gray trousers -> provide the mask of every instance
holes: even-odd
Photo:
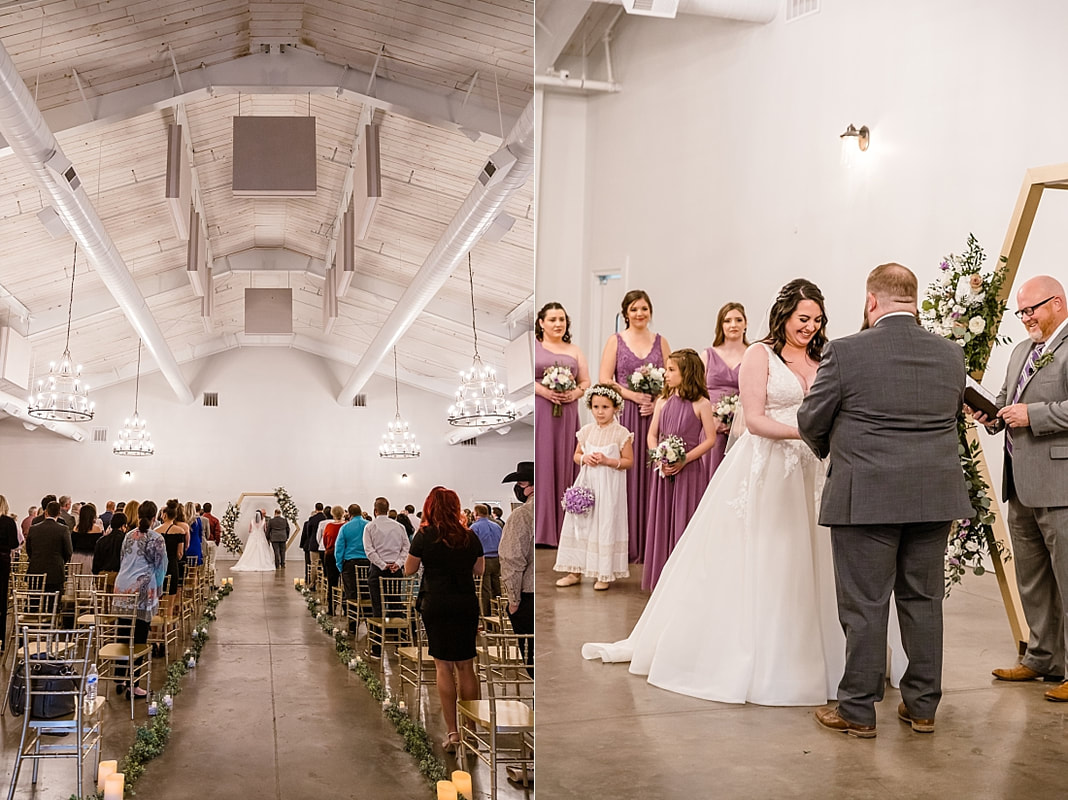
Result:
[[[1066,667],[1066,625],[1065,611],[1068,607],[1068,508],[1032,508],[1022,505],[1014,495],[1008,502],[1007,523],[1013,547],[1013,562],[1022,605],[1030,631],[1027,650],[1021,662],[1034,670],[1049,675],[1064,675]]]
[[[876,725],[874,704],[883,699],[886,679],[887,629],[891,591],[895,598],[903,646],[909,662],[900,684],[902,698],[913,717],[932,720],[941,697],[944,575],[944,559],[950,522],[885,525],[831,526],[831,533],[840,621],[846,637],[846,665],[838,691],[839,709],[843,718],[860,725]]]
[[[271,541],[271,545],[273,549],[276,568],[285,566],[285,554],[287,542],[284,540],[280,541]]]

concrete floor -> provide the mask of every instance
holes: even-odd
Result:
[[[326,798],[428,798],[434,796],[400,738],[358,678],[339,663],[331,640],[308,613],[304,599],[293,589],[293,577],[303,574],[303,563],[289,563],[286,573],[236,573],[234,592],[221,603],[199,666],[186,676],[172,716],[172,734],[164,755],[151,762],[136,788],[138,796],[155,800],[185,800],[191,796],[306,800]],[[20,777],[16,798],[67,798],[74,790],[73,760],[43,763],[36,792],[25,769]],[[144,703],[138,703],[136,721],[130,722],[127,709],[113,694],[105,711],[103,758],[121,758],[132,741],[134,726],[146,722]],[[409,686],[404,696],[409,707],[417,709],[434,743],[446,738],[435,688],[431,685],[418,702]],[[8,715],[0,721],[0,790],[8,787],[22,720]],[[476,798],[488,797],[488,770],[477,760],[462,765],[439,751],[449,770],[464,768],[472,772]],[[498,794],[504,800],[533,796],[510,785],[501,774]],[[395,695],[402,689],[387,663],[386,678]],[[155,686],[163,682],[163,661],[156,661]],[[220,562],[219,576],[227,575],[228,562]]]
[[[1068,798],[1068,705],[1046,701],[1042,694],[1051,684],[995,682],[989,670],[1014,663],[1015,651],[994,576],[970,577],[952,593],[945,608],[944,694],[934,735],[915,734],[895,717],[900,694],[890,687],[878,708],[878,738],[864,741],[822,729],[813,719],[813,709],[739,706],[692,699],[650,686],[642,677],[630,674],[626,665],[583,661],[579,649],[585,641],[615,641],[627,636],[649,597],[640,588],[640,566],[606,592],[594,592],[590,580],[570,589],[555,588],[554,551],[539,549],[536,557],[539,708],[537,777],[544,797],[775,798],[938,798]],[[695,609],[695,635],[700,635],[699,615],[706,612]]]

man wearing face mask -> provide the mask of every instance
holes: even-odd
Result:
[[[502,483],[515,482],[514,491],[516,498],[524,504],[512,513],[504,527],[499,545],[499,556],[501,572],[501,582],[509,599],[508,610],[514,632],[518,634],[534,634],[534,462],[519,462],[515,471],[504,477]],[[533,665],[533,647],[525,655],[527,665]]]

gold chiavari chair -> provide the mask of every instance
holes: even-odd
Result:
[[[134,703],[137,698],[132,690],[143,677],[147,682],[146,690],[151,693],[151,646],[146,643],[134,643],[137,612],[137,595],[122,593],[103,593],[98,596],[99,604],[96,619],[96,628],[100,641],[98,661],[100,691],[106,695],[108,691],[104,688],[107,683],[125,684],[130,705],[131,720],[134,718]]]
[[[370,616],[365,619],[367,627],[367,645],[369,654],[374,658],[380,653],[383,665],[387,657],[386,648],[391,645],[400,646],[411,645],[413,641],[412,634],[414,607],[414,591],[416,584],[416,577],[393,577],[381,576],[380,582],[382,616]]]
[[[23,628],[36,629],[55,629],[59,612],[60,596],[59,592],[29,591],[15,591],[14,596],[13,617],[16,632]],[[17,663],[39,655],[34,651],[24,651],[22,646],[9,648],[7,657],[9,670],[9,677],[2,701],[0,701],[0,716],[6,711],[12,681],[16,672]]]

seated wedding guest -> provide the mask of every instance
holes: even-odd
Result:
[[[336,560],[336,541],[343,524],[342,520],[346,510],[339,505],[331,508],[331,515],[332,519],[325,524],[322,539],[324,564],[328,585],[327,602],[329,615],[335,614],[333,589],[339,585],[340,572]]]
[[[97,517],[95,506],[91,504],[83,504],[79,510],[75,526],[71,533],[71,538],[73,550],[71,561],[82,564],[82,573],[90,573],[95,545],[103,533],[103,528]]]
[[[52,500],[45,506],[45,519],[31,527],[24,546],[29,557],[27,574],[46,574],[44,588],[46,592],[62,592],[65,579],[65,565],[71,558],[73,551],[69,529],[59,521],[60,507],[58,501]]]
[[[30,506],[26,516],[20,523],[21,528],[19,538],[20,544],[25,541],[25,537],[30,527],[34,523],[34,519],[37,514],[37,506]]]
[[[699,355],[705,367],[705,383],[713,409],[722,398],[739,393],[739,370],[742,358],[749,344],[747,337],[747,320],[744,307],[738,302],[728,302],[720,308],[717,316],[716,329],[712,346]],[[715,444],[708,455],[710,479],[723,459],[730,427],[722,418],[717,417]]]
[[[374,503],[374,519],[363,528],[363,548],[370,563],[368,581],[372,606],[372,617],[382,617],[382,608],[380,579],[383,575],[399,577],[403,575],[403,570],[409,550],[409,541],[402,525],[388,517],[389,502],[386,498],[378,497]]]
[[[500,573],[500,563],[498,553],[498,547],[502,532],[501,528],[489,519],[489,508],[483,504],[476,504],[473,510],[476,518],[470,529],[478,536],[482,546],[485,562],[480,597],[481,612],[484,616],[490,613],[490,601],[500,596],[501,592]]]
[[[170,577],[168,593],[173,595],[178,593],[184,575],[184,571],[182,563],[188,534],[188,526],[183,522],[179,522],[178,518],[180,506],[177,499],[169,499],[161,514],[161,521],[155,532],[161,534],[166,545],[167,563],[167,573]],[[156,507],[153,502],[153,517],[156,512]]]
[[[0,637],[7,636],[8,593],[11,565],[11,552],[19,547],[18,527],[13,517],[9,515],[9,506],[6,498],[0,494]],[[8,642],[4,642],[5,648]]]
[[[113,587],[121,562],[121,552],[128,525],[124,512],[114,512],[110,518],[111,526],[108,532],[99,538],[95,545],[92,566],[93,574],[108,574],[108,586]]]
[[[139,504],[139,524],[125,536],[121,550],[120,568],[115,582],[115,593],[136,595],[136,619],[134,633],[134,644],[147,643],[152,618],[158,611],[161,590],[168,571],[167,547],[162,535],[150,529],[158,510],[156,504],[149,499]],[[146,689],[135,685],[132,689],[135,697],[146,697]],[[122,684],[117,684],[117,691],[122,691]],[[131,691],[130,687],[126,687],[127,694]]]
[[[449,737],[442,744],[447,753],[455,751],[458,743],[457,699],[478,699],[479,683],[474,667],[479,616],[478,599],[475,595],[473,576],[482,574],[484,567],[481,545],[476,535],[464,526],[459,498],[455,492],[440,486],[432,489],[424,505],[421,525],[413,538],[404,571],[406,575],[416,574],[422,564],[424,570],[417,605],[427,633],[428,651],[435,661],[437,690]]]
[[[557,547],[563,522],[563,512],[559,503],[565,489],[573,483],[578,470],[571,458],[575,436],[579,428],[578,401],[591,383],[588,366],[584,355],[572,340],[569,315],[559,302],[548,302],[539,310],[535,322],[534,376],[535,380],[535,423],[538,433],[538,455],[536,466],[540,483],[547,488],[543,496],[539,497],[536,518],[536,543]]]
[[[357,581],[356,566],[370,564],[364,546],[364,530],[367,523],[363,518],[361,507],[357,503],[349,506],[349,520],[339,530],[334,547],[334,564],[340,571],[344,600],[357,600]],[[356,633],[356,624],[350,620],[349,629],[350,633]],[[343,607],[342,614],[347,610]]]

